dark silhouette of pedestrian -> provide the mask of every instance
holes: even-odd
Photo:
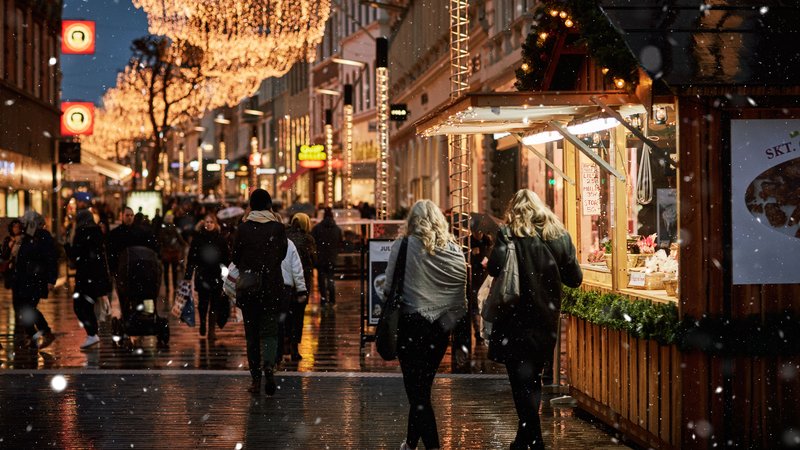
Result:
[[[295,244],[302,264],[305,286],[310,289],[313,277],[313,270],[317,257],[316,243],[310,232],[311,224],[309,216],[303,213],[297,213],[292,218],[290,226],[287,232],[288,238]],[[290,305],[288,313],[288,333],[291,344],[291,360],[298,361],[303,358],[299,352],[299,345],[302,339],[303,327],[305,312],[308,302],[308,296],[298,296]]]
[[[41,215],[34,211],[29,211],[23,216],[22,223],[24,232],[20,241],[16,261],[17,273],[12,286],[12,301],[17,312],[17,324],[24,329],[27,346],[36,345],[40,349],[46,348],[55,340],[55,336],[52,332],[43,314],[39,311],[38,306],[41,299],[48,297],[48,292],[53,289],[58,275],[58,259],[54,240],[51,234],[44,229],[45,221]]]
[[[407,240],[407,249],[404,281],[402,287],[401,315],[398,327],[398,354],[406,393],[410,404],[406,439],[400,449],[416,449],[421,438],[427,450],[441,448],[431,397],[432,386],[437,370],[446,351],[451,333],[456,324],[466,313],[467,302],[466,295],[467,269],[464,255],[452,236],[446,219],[438,207],[430,200],[420,200],[412,207],[407,224],[406,238],[396,240],[392,247],[386,272],[386,284],[390,288],[385,292],[392,292],[397,261],[403,240]]]
[[[86,349],[99,343],[98,330],[98,323],[94,308],[94,304],[110,294],[111,285],[103,236],[101,229],[94,221],[94,217],[90,210],[84,208],[77,213],[75,235],[69,253],[70,258],[74,261],[76,269],[75,283],[75,293],[73,297],[73,309],[79,321],[82,325],[87,335],[86,339],[80,347]]]
[[[285,228],[271,212],[272,201],[268,192],[262,189],[256,189],[250,195],[250,212],[246,216],[246,221],[240,225],[237,232],[233,249],[232,260],[239,270],[239,276],[236,289],[236,300],[243,313],[248,360],[252,381],[248,391],[255,394],[261,391],[262,370],[265,377],[265,390],[268,395],[274,395],[277,386],[274,377],[274,366],[277,349],[278,313],[281,295],[284,285],[281,268],[281,263],[286,255],[288,244]]]
[[[489,358],[506,366],[519,421],[517,433],[510,449],[545,449],[538,412],[542,394],[542,370],[545,363],[552,359],[557,339],[562,284],[576,288],[582,283],[582,274],[570,236],[557,217],[534,192],[523,188],[515,194],[510,203],[506,214],[507,226],[498,232],[496,243],[487,266],[488,273],[496,278],[503,269],[510,239],[514,242],[518,258],[520,300],[501,309],[495,317],[483,317],[493,323],[489,342]]]
[[[202,227],[192,241],[187,258],[187,266],[184,279],[189,280],[195,275],[195,288],[198,294],[198,305],[200,321],[200,335],[205,337],[208,323],[208,339],[213,340],[215,336],[215,318],[224,313],[223,308],[230,308],[227,299],[223,294],[222,266],[227,266],[230,261],[230,253],[227,242],[220,232],[220,228],[215,214],[207,214],[202,223]]]
[[[325,208],[322,221],[313,228],[311,233],[316,243],[317,249],[317,262],[316,266],[318,273],[318,287],[320,298],[321,305],[334,305],[336,300],[335,291],[335,264],[341,248],[342,240],[342,231],[335,222],[333,212],[331,208]]]

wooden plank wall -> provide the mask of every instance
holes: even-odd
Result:
[[[800,112],[790,97],[756,98],[759,108],[752,108],[743,97],[735,109],[722,110],[713,98],[680,97],[679,102],[679,129],[680,167],[679,192],[681,243],[680,311],[682,316],[697,318],[707,316],[734,320],[783,312],[800,315],[800,285],[761,285],[733,286],[731,281],[730,238],[730,156],[725,144],[729,136],[729,119],[781,119],[800,118]],[[722,358],[695,351],[682,354],[682,428],[681,448],[709,449],[724,446],[728,441],[754,448],[776,448],[782,445],[785,430],[799,426],[800,382],[800,358],[795,356],[762,358],[744,355],[730,358]]]
[[[631,337],[625,332],[600,327],[573,316],[568,316],[568,372],[571,394],[579,403],[581,407],[621,432],[629,439],[647,448],[662,449],[676,449],[680,447],[680,434],[674,431],[680,427],[681,395],[676,386],[680,386],[680,356],[675,346],[663,346],[654,341],[647,341]]]

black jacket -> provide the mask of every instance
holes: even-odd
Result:
[[[55,284],[58,276],[58,258],[54,240],[49,232],[43,229],[35,231],[34,237],[25,234],[16,261],[17,275],[13,283],[14,293],[23,298],[48,298],[48,284]]]
[[[111,273],[116,275],[119,268],[119,259],[126,248],[136,246],[141,246],[150,248],[158,254],[159,250],[158,242],[153,232],[149,227],[122,224],[109,232],[107,247],[109,268]]]
[[[317,246],[318,255],[316,267],[322,269],[331,270],[335,267],[335,263],[341,247],[342,239],[342,232],[335,222],[333,218],[326,218],[321,222],[314,226],[311,232]]]
[[[510,360],[544,362],[552,359],[560,314],[562,283],[571,287],[578,287],[582,282],[582,272],[576,257],[576,251],[568,233],[557,239],[546,241],[537,236],[512,237],[517,251],[521,297],[518,304],[508,306],[492,324],[489,357],[495,361],[504,363]],[[488,263],[487,270],[494,278],[499,275],[505,262],[508,240],[501,230],[497,236],[496,243]]]
[[[295,245],[302,263],[306,285],[310,290],[312,279],[313,269],[316,263],[317,255],[316,243],[314,237],[309,233],[307,233],[298,228],[290,227],[287,232],[288,239],[292,241]]]
[[[273,311],[277,310],[284,285],[281,268],[281,263],[287,254],[288,242],[285,226],[275,221],[263,223],[248,221],[240,225],[235,237],[232,258],[232,262],[237,266],[240,275],[237,287],[237,304],[244,309],[260,309]],[[257,282],[257,286],[248,282],[246,286],[252,286],[242,289],[244,282],[248,277],[248,273]]]
[[[214,290],[222,290],[222,274],[221,265],[227,266],[230,262],[230,252],[226,242],[219,231],[210,232],[202,229],[193,239],[189,250],[185,279],[189,280],[196,269],[195,285],[197,289]]]
[[[102,232],[98,226],[88,226],[77,229],[73,242],[69,249],[69,257],[75,262],[76,272],[76,281],[75,292],[94,298],[110,294],[111,289],[104,240]]]

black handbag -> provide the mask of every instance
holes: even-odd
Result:
[[[393,278],[393,283],[390,289],[389,294],[382,310],[380,319],[377,326],[375,338],[377,351],[384,360],[389,361],[396,359],[397,355],[398,327],[401,313],[400,309],[402,302],[402,294],[404,282],[406,261],[408,244],[408,238],[404,238],[402,241],[395,267]]]

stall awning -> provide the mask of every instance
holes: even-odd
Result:
[[[625,116],[646,112],[635,96],[621,91],[602,92],[570,91],[563,92],[470,93],[444,105],[416,123],[417,133],[424,136],[447,135],[512,133],[523,146],[531,151],[556,173],[571,184],[575,184],[574,180],[566,175],[551,161],[522,139],[523,134],[548,129],[570,141],[579,150],[605,170],[624,182],[626,177],[601,158],[572,133],[579,133],[566,126],[597,116],[604,116],[623,120]]]
[[[528,133],[539,128],[544,128],[548,122],[553,121],[567,124],[578,118],[583,118],[602,110],[591,99],[595,97],[603,97],[607,105],[618,108],[623,115],[628,115],[625,110],[642,110],[640,103],[634,95],[620,91],[598,92],[571,92],[519,92],[497,93],[470,93],[446,104],[429,114],[415,124],[418,134],[426,136],[460,134]]]
[[[134,172],[130,168],[108,160],[85,150],[81,150],[81,163],[91,166],[93,170],[103,175],[113,179],[122,181],[131,176]]]
[[[281,183],[279,187],[284,190],[292,189],[292,187],[302,175],[312,170],[308,168],[303,168],[301,167],[295,172],[290,175],[286,180]]]

